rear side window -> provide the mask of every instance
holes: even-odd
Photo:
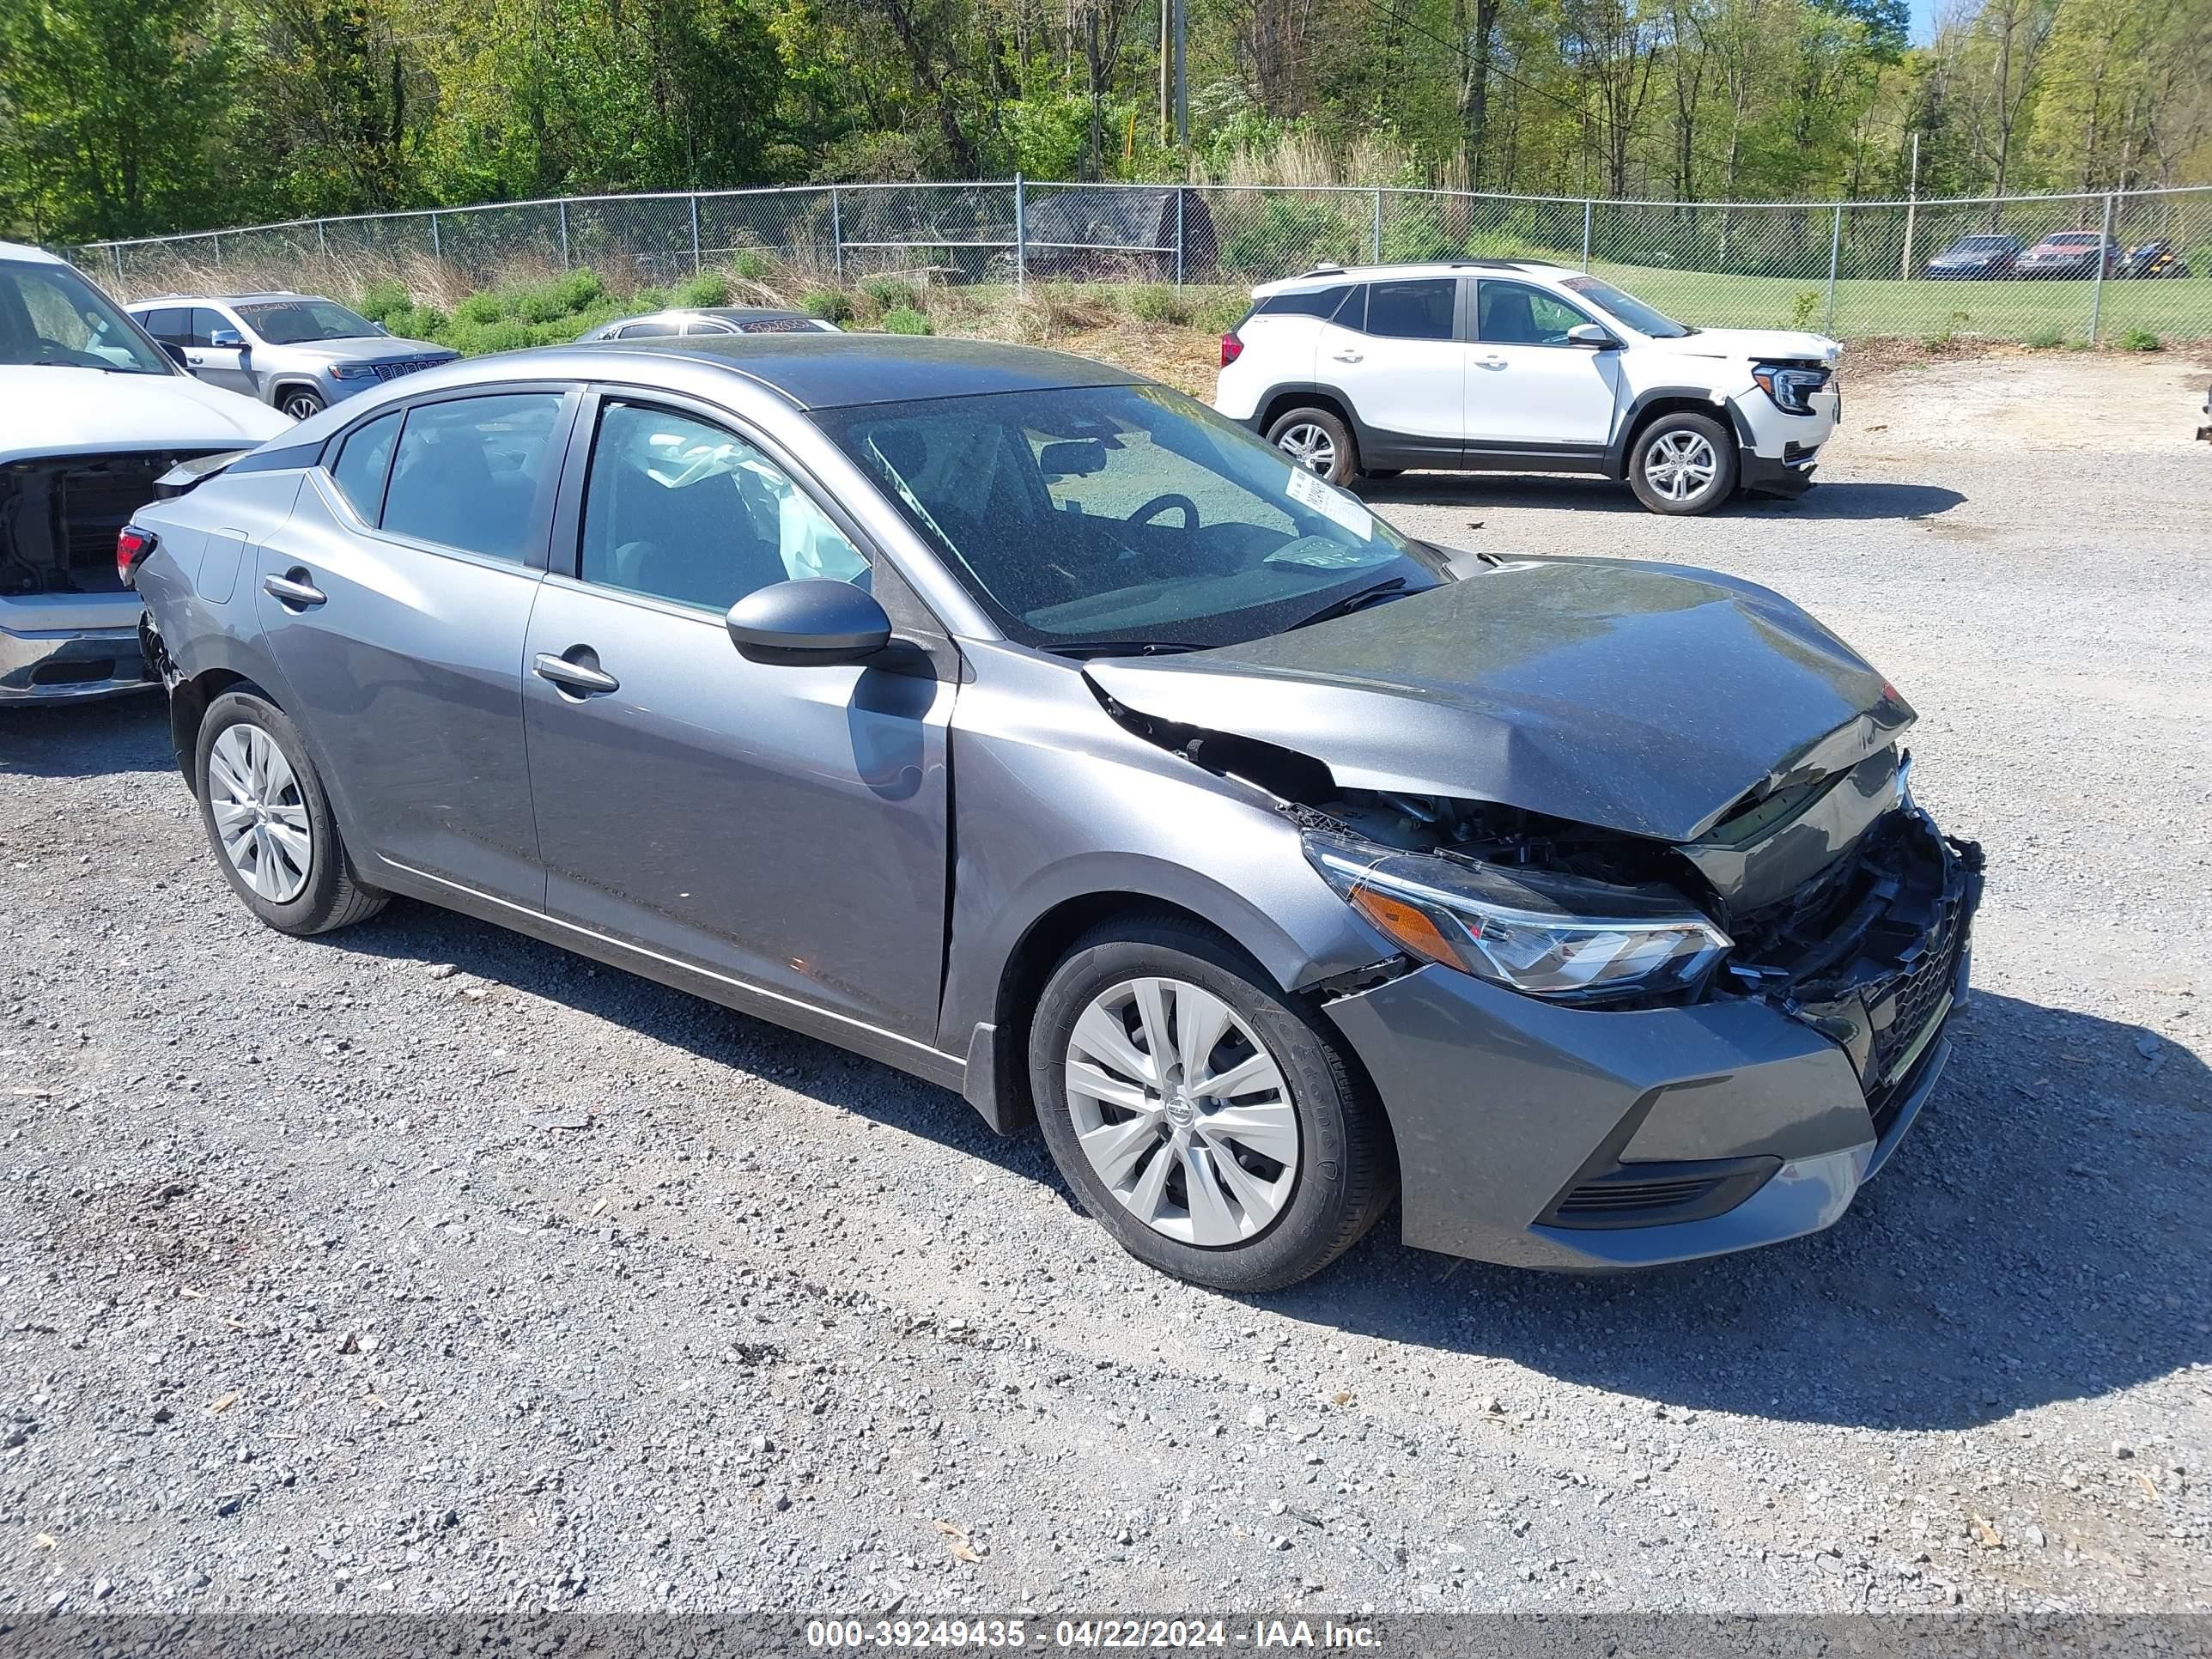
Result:
[[[188,312],[182,308],[166,307],[144,314],[144,325],[156,340],[181,344],[185,343],[189,334]]]
[[[651,320],[628,325],[617,330],[614,338],[672,337],[678,334],[678,327],[674,323],[664,320]]]
[[[402,412],[393,411],[367,422],[345,437],[331,475],[341,492],[363,522],[374,526],[378,521],[394,444],[400,428]]]
[[[386,532],[486,556],[522,564],[542,532],[536,510],[540,485],[551,463],[554,434],[563,399],[558,392],[491,395],[420,405],[407,412],[386,496],[381,527]]]
[[[1454,316],[1458,283],[1455,278],[1376,282],[1370,284],[1365,331],[1375,336],[1450,341],[1454,335]]]
[[[1325,319],[1334,316],[1350,291],[1349,285],[1337,285],[1324,289],[1279,294],[1266,298],[1255,309],[1255,315],[1278,314],[1303,315]]]

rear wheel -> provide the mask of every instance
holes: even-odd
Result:
[[[1132,1255],[1174,1275],[1227,1291],[1254,1292],[1281,1288],[1317,1272],[1358,1239],[1385,1208],[1395,1187],[1386,1131],[1328,1037],[1305,1012],[1288,1003],[1218,936],[1183,919],[1164,917],[1147,922],[1110,924],[1076,942],[1041,996],[1030,1042],[1031,1081],[1042,1131],[1057,1165],[1085,1207]]]
[[[1734,493],[1739,472],[1738,455],[1733,434],[1711,417],[1688,410],[1662,415],[1639,433],[1630,458],[1629,481],[1638,500],[1649,509],[1667,515],[1692,516],[1711,511]]]
[[[384,906],[387,896],[361,880],[337,831],[326,794],[295,727],[283,713],[259,696],[229,691],[210,704],[200,726],[194,772],[203,822],[218,862],[234,890],[260,921],[281,932],[304,937],[364,921]]]
[[[1268,438],[1291,462],[1336,484],[1346,484],[1358,470],[1356,448],[1349,429],[1340,417],[1328,410],[1309,407],[1292,410],[1278,419],[1268,430]]]

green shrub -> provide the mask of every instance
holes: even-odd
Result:
[[[477,292],[465,298],[457,307],[454,314],[455,321],[465,325],[483,325],[497,322],[505,313],[505,307],[500,296],[489,292]]]
[[[434,340],[438,338],[448,326],[448,318],[445,313],[434,307],[421,306],[397,313],[382,319],[388,331],[393,335],[404,337]]]
[[[1808,330],[1821,301],[1820,291],[1815,289],[1800,290],[1792,301],[1790,327],[1800,331]]]
[[[1239,289],[1215,290],[1197,301],[1192,310],[1190,320],[1192,325],[1211,334],[1224,334],[1235,328],[1251,309],[1249,296]]]
[[[2119,343],[2123,349],[2138,352],[2154,352],[2162,349],[2162,340],[2154,331],[2138,327],[2128,331],[2121,338]]]
[[[2047,325],[2035,330],[2024,343],[2028,348],[2038,350],[2056,349],[2064,343],[2063,331],[2057,326]]]
[[[1947,347],[1953,343],[1960,330],[1971,320],[1969,314],[1963,311],[1954,310],[1949,315],[1942,327],[1923,337],[1923,345],[1931,350]]]
[[[523,289],[514,295],[511,307],[512,314],[527,324],[540,325],[558,320],[570,315],[576,307],[569,303],[566,286],[567,278]]]
[[[467,330],[452,343],[466,356],[476,356],[522,349],[539,343],[532,328],[521,321],[505,319]]]
[[[561,300],[566,313],[578,313],[601,299],[606,291],[598,274],[588,269],[579,269],[567,272],[550,285],[551,290]]]
[[[860,281],[859,289],[881,313],[888,313],[902,310],[921,310],[922,304],[921,296],[914,285],[897,279],[881,276],[869,276]]]
[[[1129,291],[1127,305],[1130,313],[1142,322],[1185,327],[1190,323],[1194,307],[1189,297],[1169,284],[1155,283],[1139,286]]]
[[[630,297],[629,309],[635,313],[647,313],[668,308],[672,302],[672,296],[668,289],[656,285],[638,289]]]
[[[755,249],[743,249],[737,252],[732,262],[732,268],[738,277],[748,282],[761,282],[769,276],[772,267],[767,254]]]
[[[1220,240],[1220,263],[1233,270],[1277,273],[1288,270],[1302,270],[1323,262],[1352,264],[1366,256],[1372,222],[1363,203],[1353,198],[1268,195],[1256,213],[1239,209]]]
[[[887,311],[881,319],[882,331],[896,334],[922,336],[933,334],[934,329],[929,319],[921,312],[911,307],[899,307]]]
[[[731,290],[727,279],[716,272],[701,272],[678,285],[674,292],[677,303],[685,307],[700,308],[726,306],[730,302]]]
[[[372,282],[362,293],[355,308],[362,316],[374,322],[389,323],[391,317],[412,308],[413,301],[406,287],[397,280],[386,278]]]
[[[810,315],[823,320],[837,323],[849,320],[852,315],[851,300],[844,292],[834,289],[809,289],[801,297],[799,308]]]

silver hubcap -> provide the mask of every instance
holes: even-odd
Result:
[[[1325,477],[1334,470],[1337,457],[1335,445],[1328,433],[1315,424],[1302,422],[1287,428],[1278,437],[1277,447],[1288,457],[1308,470]]]
[[[1717,455],[1711,441],[1698,433],[1678,429],[1661,434],[1646,448],[1644,462],[1644,476],[1655,492],[1668,500],[1680,502],[1690,500],[1711,485],[1717,470]]]
[[[234,868],[257,895],[276,904],[290,902],[306,888],[313,862],[308,816],[296,777],[282,752],[266,732],[250,724],[229,726],[216,738],[210,754],[207,783],[211,811],[221,843]]]
[[[1066,1087],[1074,1127],[1091,1167],[1118,1201],[1152,1230],[1183,1243],[1206,1247],[1232,1245],[1255,1237],[1277,1218],[1294,1185],[1300,1152],[1297,1121],[1279,1066],[1248,1025],[1222,999],[1200,988],[1173,978],[1143,978],[1116,984],[1095,998],[1075,1024],[1066,1060]]]

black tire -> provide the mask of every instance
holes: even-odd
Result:
[[[1336,485],[1346,485],[1358,471],[1356,445],[1346,423],[1333,411],[1317,407],[1300,407],[1286,412],[1270,426],[1267,438],[1297,465],[1303,465]],[[1301,433],[1317,433],[1327,446],[1328,465],[1315,465],[1299,452],[1305,447],[1299,441]]]
[[[274,400],[279,410],[290,416],[296,421],[303,421],[320,413],[328,405],[319,392],[310,388],[301,386],[287,386],[278,392]]]
[[[1107,923],[1079,939],[1054,970],[1039,1000],[1029,1043],[1030,1078],[1038,1117],[1053,1159],[1084,1206],[1131,1255],[1175,1277],[1231,1293],[1250,1294],[1281,1289],[1319,1272],[1358,1240],[1387,1209],[1396,1191],[1395,1166],[1387,1124],[1313,1014],[1285,1000],[1247,959],[1221,936],[1182,917],[1164,915]],[[1154,975],[1183,981],[1219,997],[1266,1046],[1281,1073],[1299,1134],[1299,1158],[1291,1194],[1270,1224],[1239,1243],[1206,1248],[1166,1237],[1138,1218],[1102,1181],[1079,1142],[1065,1082],[1068,1046],[1077,1022],[1095,999],[1126,980]]]
[[[1658,416],[1638,432],[1628,459],[1628,481],[1638,501],[1649,510],[1669,516],[1695,516],[1708,513],[1729,499],[1735,490],[1741,470],[1735,436],[1723,423],[1704,414],[1675,410]],[[1647,472],[1672,446],[1701,440],[1711,450],[1714,461],[1709,479],[1689,494],[1679,497],[1665,493]]]
[[[259,920],[277,932],[307,937],[351,925],[374,915],[389,901],[386,894],[362,880],[339,835],[324,787],[295,726],[278,708],[256,694],[234,690],[218,696],[205,712],[196,745],[193,778],[204,829],[218,866],[237,896]],[[304,809],[311,851],[305,884],[296,895],[280,902],[254,891],[226,851],[216,820],[216,787],[210,781],[210,761],[223,732],[240,725],[255,726],[280,750],[295,781],[298,805]]]
[[[1361,476],[1366,479],[1373,481],[1388,481],[1401,477],[1405,469],[1391,468],[1389,469],[1369,470],[1363,472]]]

